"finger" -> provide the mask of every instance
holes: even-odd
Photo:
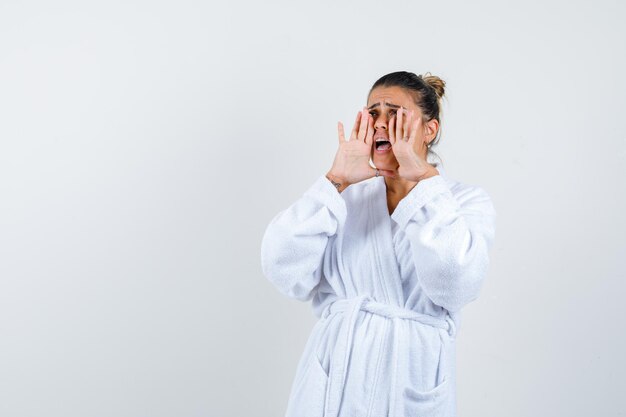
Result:
[[[338,135],[339,143],[340,145],[345,142],[345,138],[344,127],[342,123],[343,122],[338,122]]]
[[[409,128],[411,124],[412,120],[412,111],[404,110],[406,111],[404,120],[403,121],[403,140],[407,141],[408,142],[409,135],[410,133]]]
[[[402,140],[403,136],[403,120],[404,122],[403,108],[401,107],[398,111],[396,115],[397,116],[396,123],[396,140]]]
[[[350,138],[349,140],[353,140],[357,138],[358,127],[360,122],[361,114],[360,110],[357,115],[356,119],[354,123]]]
[[[421,117],[419,117],[413,121],[411,129],[411,134],[409,138],[409,142],[410,144],[414,144],[416,140],[417,136],[417,132],[419,131],[419,128]]]
[[[379,176],[381,175],[387,177],[395,178],[396,176],[396,172],[391,170],[389,170],[379,169]]]
[[[371,146],[373,142],[374,128],[374,120],[372,116],[368,112],[368,126],[367,135],[365,139],[366,143]]]
[[[364,107],[362,110],[362,112],[360,120],[360,125],[357,137],[359,141],[364,141],[367,133],[368,119],[369,113],[367,113],[367,109]]]
[[[395,126],[396,120],[395,116],[392,116],[389,120],[388,124],[389,140],[393,147],[393,144],[394,146],[396,140],[395,135]]]

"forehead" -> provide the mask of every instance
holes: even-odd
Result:
[[[400,87],[395,86],[391,87],[378,87],[371,91],[368,97],[367,105],[370,106],[376,104],[382,105],[387,103],[405,107],[415,106],[413,99],[407,91]]]

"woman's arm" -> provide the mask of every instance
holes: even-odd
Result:
[[[338,147],[332,167],[326,175],[320,176],[310,189],[295,203],[280,213],[270,222],[262,241],[262,268],[265,275],[281,292],[289,297],[304,301],[311,299],[322,277],[325,253],[329,241],[345,223],[347,208],[341,193],[349,186],[374,176],[377,171],[369,165],[374,133],[373,119],[365,106],[357,115],[349,140],[345,140],[343,124],[338,121]],[[386,170],[378,170],[384,175],[391,175]]]
[[[391,217],[405,232],[409,240],[418,279],[427,296],[435,303],[451,311],[458,311],[465,305],[477,298],[489,266],[489,251],[494,242],[496,212],[488,194],[481,187],[462,185],[453,192],[440,174],[420,181],[398,205]]]
[[[322,174],[298,201],[279,213],[272,219],[263,236],[261,248],[262,269],[265,276],[286,296],[303,301],[310,300],[321,279],[324,256],[329,240],[346,221],[346,204],[341,195],[326,176]]]

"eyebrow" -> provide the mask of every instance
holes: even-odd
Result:
[[[400,106],[394,104],[388,103],[387,102],[387,107],[390,107],[396,109],[400,108]],[[369,107],[368,106],[368,110],[371,110],[375,108],[380,106],[380,103],[375,103],[377,104],[374,104]]]

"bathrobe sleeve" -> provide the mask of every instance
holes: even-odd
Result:
[[[406,234],[409,240],[418,280],[425,293],[434,303],[443,307],[450,311],[458,311],[465,305],[477,298],[489,266],[489,250],[494,242],[496,212],[488,194],[480,187],[458,183],[453,192],[440,174],[421,181],[401,200],[391,217]]]
[[[261,260],[263,273],[277,288],[283,295],[306,302],[312,298],[323,274],[324,257],[329,241],[345,223],[347,210],[344,199],[328,179],[322,174],[301,198],[286,209],[280,212],[272,219],[263,236],[261,247]]]

